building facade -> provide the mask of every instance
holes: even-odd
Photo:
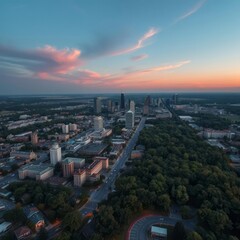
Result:
[[[125,127],[128,129],[132,129],[134,126],[134,113],[133,112],[129,110],[126,114],[125,116],[126,120],[125,123]]]
[[[51,149],[50,150],[50,161],[52,165],[56,165],[56,163],[61,162],[62,159],[61,148],[58,144],[59,143],[54,143]]]
[[[94,117],[94,130],[97,131],[102,131],[103,129],[103,118],[100,116],[96,116],[98,117]]]
[[[94,112],[97,114],[101,113],[102,103],[101,102],[101,98],[100,97],[96,97],[95,99],[94,97]]]

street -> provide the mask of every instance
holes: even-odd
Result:
[[[92,193],[89,200],[80,210],[80,212],[84,215],[85,215],[91,212],[97,208],[98,204],[98,203],[107,198],[108,194],[111,190],[116,180],[121,169],[124,167],[125,163],[128,159],[129,155],[130,155],[132,150],[136,144],[139,136],[140,131],[143,129],[146,119],[147,118],[143,117],[142,118],[138,126],[132,136],[127,145],[124,149],[122,153],[113,166],[108,176],[103,184],[96,190]]]

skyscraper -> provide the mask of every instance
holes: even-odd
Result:
[[[130,110],[134,113],[135,113],[135,102],[132,100],[130,100],[129,107]]]
[[[128,129],[132,129],[134,126],[134,114],[133,112],[129,110],[126,114],[125,117],[125,127]]]
[[[149,115],[150,109],[149,110],[150,107],[151,99],[149,95],[148,95],[146,99],[145,100],[144,104],[143,113],[145,115]]]
[[[54,143],[51,149],[50,150],[50,161],[52,165],[56,165],[56,163],[61,162],[62,159],[61,148],[58,144],[59,143]]]
[[[100,97],[96,97],[95,99],[94,97],[94,112],[98,114],[99,113],[101,113],[101,109],[102,105],[101,102],[101,98]]]
[[[122,110],[125,110],[125,97],[123,93],[121,93],[120,109]]]
[[[113,103],[112,105],[112,100],[108,100],[108,106],[107,104],[108,108],[108,112],[110,112],[110,114],[113,110],[113,105],[112,107]]]
[[[94,119],[94,129],[95,131],[99,131],[103,130],[103,118],[100,116],[96,117]]]
[[[174,105],[175,103],[175,106],[178,102],[178,94],[174,94],[172,97],[172,101]]]

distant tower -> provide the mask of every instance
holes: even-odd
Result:
[[[100,97],[96,97],[95,99],[94,97],[94,111],[96,114],[101,113],[101,109],[102,105],[101,102],[101,98]]]
[[[125,97],[123,93],[121,93],[120,109],[122,110],[125,110]]]
[[[94,120],[94,129],[95,131],[99,131],[103,130],[103,118],[99,116],[97,117],[95,117]]]
[[[135,113],[135,102],[132,100],[130,100],[129,107],[130,110],[134,113]]]
[[[111,113],[113,109],[112,102],[112,100],[108,100],[108,112],[110,112]]]
[[[178,94],[174,94],[172,97],[173,104],[176,104],[174,105],[178,104]]]
[[[37,131],[36,131],[32,133],[31,136],[31,143],[34,145],[38,144],[38,135]]]
[[[132,129],[134,126],[134,113],[133,112],[129,110],[126,114],[125,116],[126,120],[125,123],[125,127],[128,129]]]
[[[59,143],[54,143],[51,149],[50,150],[50,161],[52,165],[56,165],[56,163],[61,162],[62,159],[61,148],[58,144]]]
[[[149,111],[151,100],[150,96],[146,96],[148,97],[146,98],[144,103],[143,114],[145,115],[149,115],[150,109]]]
[[[62,127],[62,132],[65,134],[69,133],[69,125],[67,125],[63,124]]]

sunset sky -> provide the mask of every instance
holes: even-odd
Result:
[[[240,0],[38,0],[0,0],[0,94],[89,93],[130,92],[199,91],[240,91]]]

